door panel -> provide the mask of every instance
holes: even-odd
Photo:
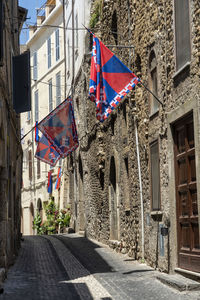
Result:
[[[176,185],[176,196],[177,218],[178,260],[179,267],[193,271],[200,272],[200,249],[198,216],[197,193],[196,175],[195,154],[194,132],[193,121],[193,115],[191,114],[177,122],[174,126],[174,148]]]

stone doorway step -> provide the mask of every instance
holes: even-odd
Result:
[[[186,277],[179,274],[171,274],[173,275],[168,274],[164,274],[162,273],[155,277],[158,279],[158,280],[167,285],[180,291],[180,292],[185,291],[195,291],[200,290],[200,273],[199,275],[196,279],[195,277],[196,280],[191,279]],[[177,269],[176,271],[178,271]],[[185,273],[184,275],[186,275]]]

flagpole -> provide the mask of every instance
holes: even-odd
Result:
[[[159,103],[163,106],[163,102],[161,102],[161,101],[151,90],[140,81],[138,82],[150,93],[154,96]]]
[[[142,84],[140,85],[143,85],[144,88],[155,97],[158,102],[163,106],[163,103],[151,90],[140,81],[142,80],[138,81]],[[129,46],[115,45],[116,49],[117,47],[124,48],[133,48],[133,46]],[[91,30],[86,27],[86,26],[82,24],[82,25],[90,34],[94,35],[91,31]],[[113,45],[108,45],[111,46]]]

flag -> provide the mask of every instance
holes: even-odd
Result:
[[[60,154],[58,153],[54,147],[47,139],[43,134],[42,136],[39,140],[36,151],[35,156],[37,158],[41,160],[46,163],[50,164],[51,166],[55,166],[59,158],[60,158]]]
[[[48,173],[48,193],[50,193],[51,195],[52,191],[52,175],[50,170]]]
[[[92,101],[96,102],[96,111],[97,119],[103,122],[109,115],[112,111],[119,103],[124,96],[137,85],[140,79],[125,66],[95,35],[93,35],[93,46],[91,62],[91,68],[89,88],[89,96]]]
[[[39,142],[39,134],[38,125],[38,121],[36,121],[35,126],[35,141],[36,143]]]
[[[38,124],[38,128],[40,129],[62,158],[64,158],[78,147],[78,139],[75,121],[74,115],[71,98],[65,100],[57,107],[46,117]]]
[[[61,177],[61,167],[59,167],[56,181],[55,188],[55,189],[59,189],[60,185]]]

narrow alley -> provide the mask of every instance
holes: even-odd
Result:
[[[9,270],[7,278],[4,284],[4,293],[0,295],[0,299],[11,300],[36,300],[44,299],[48,300],[77,299],[102,299],[106,300],[147,299],[164,299],[171,300],[200,299],[200,291],[180,292],[159,282],[156,278],[160,273],[149,267],[144,264],[140,264],[129,257],[125,255],[119,254],[107,247],[87,239],[77,234],[67,234],[69,235],[35,236],[26,236],[23,241],[21,250],[16,262]]]

